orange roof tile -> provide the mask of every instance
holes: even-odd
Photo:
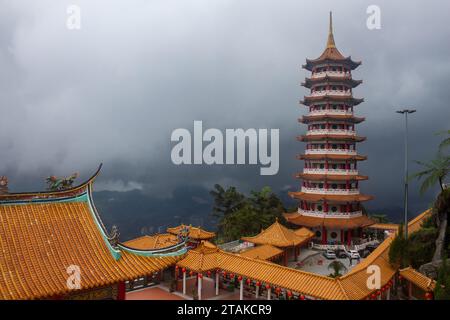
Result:
[[[175,254],[168,256],[156,256],[148,257],[113,248],[108,240],[103,226],[91,198],[93,181],[98,171],[91,179],[79,186],[66,191],[11,194],[0,197],[0,299],[39,299],[79,292],[68,288],[67,283],[68,277],[67,268],[72,265],[79,266],[81,273],[81,290],[111,285],[123,281],[130,280],[162,270],[175,263],[180,257]]]
[[[257,244],[266,244],[278,247],[285,247],[296,246],[304,243],[308,241],[313,235],[307,235],[306,237],[298,235],[292,230],[287,228],[279,223],[277,219],[273,224],[266,229],[261,231],[258,235],[251,237],[241,237],[242,240]]]
[[[269,245],[265,244],[263,245],[259,245],[244,251],[240,252],[239,255],[250,258],[266,260],[271,260],[283,254],[283,250],[279,249],[276,247]]]
[[[323,226],[331,228],[342,228],[346,227],[348,228],[365,227],[369,226],[375,222],[365,215],[357,217],[351,218],[333,218],[319,217],[305,216],[295,212],[293,213],[288,213],[284,214],[286,220],[294,224],[308,227],[312,227]]]
[[[153,249],[158,249],[171,246],[177,244],[178,242],[177,236],[167,233],[165,234],[146,235],[133,239],[129,240],[123,243],[130,248],[148,250]]]
[[[215,233],[204,230],[199,227],[194,227],[190,226],[180,225],[181,226],[167,228],[167,232],[176,235],[178,235],[183,228],[188,227],[189,229],[189,238],[197,240],[207,240],[211,239],[215,237]]]
[[[351,174],[336,175],[330,174],[317,174],[297,173],[296,177],[301,179],[319,181],[345,181],[347,180],[352,181],[356,181],[367,180],[368,176],[359,175]]]
[[[424,275],[413,268],[411,267],[406,267],[408,268],[400,269],[399,271],[400,275],[417,286],[418,287],[427,292],[430,292],[434,291],[436,285],[436,281]]]
[[[298,135],[297,140],[304,142],[311,141],[328,140],[332,140],[361,142],[367,139],[365,138],[367,137],[355,136],[347,135],[327,134],[311,134],[309,135],[305,135],[299,136]]]
[[[372,200],[373,196],[361,194],[350,195],[318,194],[309,193],[301,192],[289,192],[289,195],[293,198],[302,200],[321,201],[325,200],[329,201],[333,201],[337,202],[341,201],[345,202],[350,201],[365,201]]]
[[[324,154],[307,154],[305,155],[301,155],[297,156],[297,159],[302,160],[318,160],[322,159],[339,160],[351,160],[362,161],[367,159],[367,156],[357,155],[344,155]]]
[[[8,205],[0,205],[0,250],[2,254],[0,261],[0,299],[26,299],[41,298],[70,293],[66,283],[68,277],[67,268],[71,265],[79,265],[81,272],[81,289],[86,289],[113,284],[122,281],[129,280],[164,269],[178,261],[176,257],[152,258],[137,256],[123,251],[118,261],[113,257],[93,219],[88,203],[84,202],[68,202],[64,203],[55,203]]]

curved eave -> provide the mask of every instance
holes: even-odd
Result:
[[[310,106],[312,103],[326,101],[346,102],[353,106],[359,105],[360,103],[364,102],[364,98],[355,98],[351,96],[335,95],[321,95],[319,96],[306,96],[303,98],[305,99],[300,101],[300,103],[306,106]]]
[[[305,180],[318,181],[360,181],[367,180],[369,176],[357,175],[340,175],[318,174],[311,174],[299,173],[294,176],[297,178]]]
[[[312,227],[324,226],[328,228],[347,228],[351,229],[361,227],[367,227],[374,224],[376,222],[364,215],[358,217],[348,218],[331,218],[323,216],[324,217],[317,217],[305,216],[298,213],[285,213],[284,216],[288,222],[301,226],[313,228]]]
[[[301,192],[289,192],[289,196],[295,199],[301,200],[316,201],[320,201],[343,202],[362,202],[372,200],[374,197],[370,195],[361,194],[355,195],[339,195],[317,194]]]
[[[346,155],[326,154],[306,154],[302,155],[298,155],[297,158],[299,160],[321,160],[325,159],[334,160],[349,160],[362,161],[367,160],[367,156],[357,155]]]
[[[316,121],[323,121],[332,120],[343,121],[357,124],[362,122],[365,121],[365,117],[357,117],[350,115],[336,115],[326,114],[324,115],[315,115],[311,116],[307,115],[302,117],[298,119],[299,122],[305,124]]]
[[[328,63],[337,64],[341,64],[350,67],[352,71],[353,70],[355,69],[363,63],[360,61],[355,61],[351,59],[351,56],[342,59],[332,59],[325,57],[322,56],[316,59],[306,59],[306,64],[302,65],[302,69],[303,68],[307,70],[312,71],[313,67],[319,65],[327,64]]]
[[[96,172],[88,179],[86,181],[75,187],[64,190],[58,191],[50,191],[28,192],[12,193],[0,194],[0,203],[7,202],[27,201],[52,200],[57,200],[67,198],[72,198],[85,192],[86,192],[88,186],[92,184],[101,171],[102,164],[100,164]]]
[[[348,85],[354,88],[361,84],[364,81],[360,80],[356,80],[351,78],[351,76],[328,76],[328,75],[323,77],[317,78],[305,78],[305,81],[301,83],[302,86],[307,88],[311,88],[313,84],[322,84],[320,83],[327,84],[341,84],[343,83]]]
[[[305,135],[299,136],[298,135],[297,140],[304,142],[315,141],[329,140],[340,141],[346,141],[361,142],[367,139],[366,138],[366,137],[357,136],[343,135],[323,134],[318,134],[316,135]]]

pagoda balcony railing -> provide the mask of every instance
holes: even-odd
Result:
[[[358,174],[358,170],[354,169],[334,169],[330,168],[326,169],[316,168],[304,168],[302,173],[309,174],[322,174],[341,175],[356,175]]]
[[[332,211],[327,212],[316,210],[308,210],[299,208],[297,213],[307,216],[325,218],[350,218],[357,217],[362,215],[362,211],[344,212],[330,212]]]
[[[324,115],[353,115],[353,112],[350,110],[346,111],[348,110],[330,109],[326,109],[324,110],[313,110],[308,114],[309,116]]]
[[[323,149],[307,149],[305,150],[305,154],[333,154],[352,155],[356,155],[356,150],[341,149],[325,148]]]
[[[347,77],[347,78],[351,77],[351,73],[350,72],[334,71],[324,71],[322,72],[315,72],[311,74],[311,78],[321,78],[327,76],[335,76]]]
[[[340,129],[311,129],[307,131],[306,135],[324,135],[328,134],[335,135],[344,135],[355,136],[356,134],[356,132],[352,130]]]
[[[303,187],[302,186],[301,191],[305,193],[319,194],[334,195],[356,195],[360,193],[358,189],[335,189],[329,188],[327,189],[323,188],[319,188]]]
[[[320,90],[322,91],[317,91],[311,92],[310,96],[312,97],[317,96],[333,95],[334,96],[351,96],[352,94],[351,90]]]

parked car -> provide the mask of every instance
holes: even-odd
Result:
[[[335,255],[336,253],[337,258],[341,259],[346,258],[347,258],[347,256],[345,250],[339,249],[337,249]]]
[[[336,255],[334,251],[332,250],[327,250],[323,252],[323,256],[328,259],[336,259]]]
[[[352,259],[359,259],[361,258],[358,252],[359,251],[353,250],[348,250],[350,251],[346,251],[346,253],[347,257],[348,257]]]

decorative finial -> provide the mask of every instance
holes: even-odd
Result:
[[[8,193],[8,178],[5,176],[0,176],[0,194],[4,194]]]
[[[329,31],[327,44],[327,48],[336,48],[334,40],[333,32],[332,21],[332,13],[330,10],[329,21]]]

